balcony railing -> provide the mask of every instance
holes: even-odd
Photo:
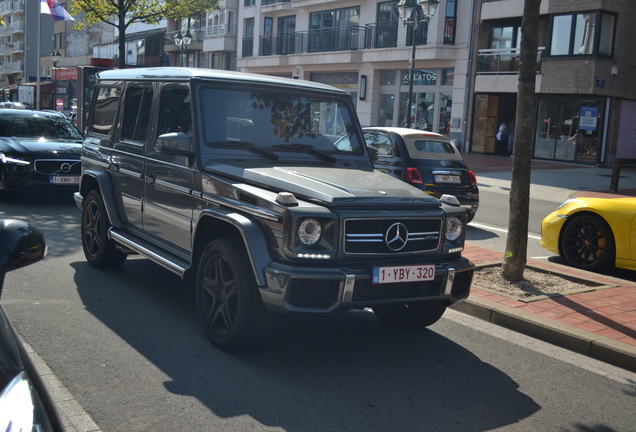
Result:
[[[263,56],[336,51],[357,50],[367,48],[365,44],[367,31],[366,27],[356,26],[347,26],[349,27],[332,28],[289,33],[264,36],[260,36],[260,55]],[[245,50],[242,55],[246,57]]]
[[[395,22],[375,23],[367,25],[365,31],[367,32],[365,40],[365,48],[382,48],[397,47],[398,22],[396,20]]]
[[[13,73],[22,73],[23,71],[23,62],[21,61],[15,61],[13,62],[12,63],[12,67],[11,69]]]
[[[519,48],[507,48],[505,49],[480,49],[478,56],[478,65],[477,74],[497,74],[501,75],[508,74],[517,74],[519,71]],[[545,47],[539,47],[537,58],[538,67],[536,72],[540,73],[541,59]]]
[[[284,3],[289,3],[292,1],[290,0],[262,0],[261,3],[262,6],[275,4]]]
[[[242,56],[245,57],[253,57],[254,37],[244,37],[242,43]]]
[[[206,38],[226,36],[236,36],[236,25],[222,24],[220,25],[215,25],[204,27],[203,31]]]

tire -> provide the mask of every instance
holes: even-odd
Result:
[[[439,301],[430,300],[432,301],[425,301],[373,307],[373,311],[381,322],[387,327],[397,329],[420,329],[432,325],[440,319],[446,310],[446,306]]]
[[[255,344],[263,330],[266,311],[257,287],[247,254],[240,239],[221,238],[210,243],[202,253],[197,272],[196,287],[196,298],[198,315],[207,336],[213,345],[224,351],[236,351],[248,348]]]
[[[568,221],[564,228],[561,236],[560,245],[561,256],[571,265],[578,268],[596,272],[606,270],[614,266],[616,250],[614,236],[609,225],[603,218],[595,214],[585,214],[574,217]]]
[[[110,223],[101,197],[97,190],[93,190],[83,199],[81,227],[82,237],[82,244],[85,256],[88,262],[94,267],[103,268],[115,267],[120,265],[126,260],[126,255],[116,248],[116,243],[108,238],[108,230]]]

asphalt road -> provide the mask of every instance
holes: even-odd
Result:
[[[327,317],[272,317],[261,345],[252,351],[230,355],[217,350],[208,343],[197,321],[192,290],[174,275],[143,258],[130,258],[121,268],[104,271],[91,268],[84,259],[79,238],[79,212],[71,201],[43,200],[0,203],[0,217],[17,217],[30,220],[45,232],[51,253],[43,262],[8,274],[1,302],[21,336],[35,349],[102,431],[395,431],[626,431],[635,430],[636,375],[452,311],[425,332],[392,333],[384,329],[371,312],[346,312]]]

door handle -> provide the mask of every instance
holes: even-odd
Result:
[[[156,179],[154,174],[151,174],[146,177],[146,183],[153,184],[155,183]]]
[[[109,169],[114,172],[118,172],[120,171],[120,167],[119,164],[115,163],[111,163],[109,166]]]

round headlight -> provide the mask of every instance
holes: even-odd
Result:
[[[455,217],[451,217],[447,219],[446,226],[446,232],[445,236],[447,240],[451,241],[455,241],[462,235],[463,227],[463,223],[459,218]]]
[[[320,223],[316,220],[311,218],[307,218],[300,225],[298,232],[298,236],[302,244],[310,246],[315,244],[319,241],[321,234],[321,227]]]

